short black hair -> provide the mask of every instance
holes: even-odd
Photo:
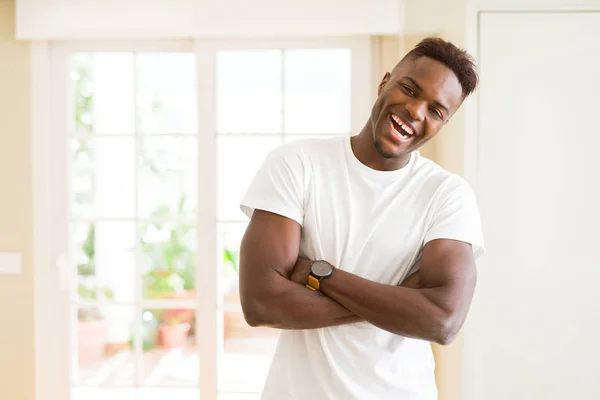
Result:
[[[416,59],[422,57],[429,57],[443,64],[453,71],[460,83],[462,88],[463,99],[473,93],[478,85],[479,79],[474,60],[471,55],[464,50],[449,42],[437,37],[430,37],[423,40],[414,47],[411,51],[407,53],[403,59]]]

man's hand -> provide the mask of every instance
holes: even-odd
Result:
[[[464,321],[468,311],[476,283],[476,268],[471,244],[465,242],[448,239],[435,239],[425,245],[418,272],[404,281],[401,287],[373,282],[338,268],[329,278],[323,280],[320,285],[320,291],[365,320],[380,328],[402,336],[431,341],[444,345],[450,343],[456,336]]]
[[[313,260],[306,258],[302,257],[298,257],[298,258],[294,266],[291,274],[289,278],[292,281],[298,283],[302,285],[306,285],[308,281],[308,275],[310,274],[310,270]]]

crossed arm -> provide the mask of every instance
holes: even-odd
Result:
[[[466,317],[475,286],[476,272],[471,246],[463,242],[442,239],[429,242],[424,248],[419,272],[410,277],[399,286],[386,285],[370,281],[337,268],[331,277],[322,281],[320,292],[309,290],[304,285],[309,272],[310,261],[298,257],[301,231],[300,225],[296,221],[265,211],[255,210],[241,244],[240,265],[240,296],[245,317],[250,326],[268,326],[281,329],[311,329],[362,321],[367,321],[380,328],[399,335],[421,339],[443,344],[449,344],[459,331]]]

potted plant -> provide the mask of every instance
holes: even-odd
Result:
[[[163,346],[167,348],[181,348],[186,345],[187,339],[191,326],[189,322],[177,315],[172,315],[167,318],[162,318],[162,320],[159,327],[160,341]]]
[[[89,363],[101,360],[105,354],[105,348],[107,339],[108,325],[106,319],[100,310],[96,307],[88,308],[83,308],[79,307],[77,316],[78,320],[77,333],[79,361],[83,363]],[[111,290],[107,288],[101,288],[93,286],[88,283],[79,283],[78,288],[78,294],[80,299],[85,300],[96,300],[101,296],[108,300],[114,297]]]

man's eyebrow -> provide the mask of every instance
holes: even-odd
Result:
[[[423,91],[422,87],[415,81],[415,79],[409,76],[405,76],[401,79],[404,79],[412,83],[419,91]],[[450,113],[449,108],[438,101],[434,99],[433,104],[441,108],[448,114]]]
[[[422,88],[412,77],[408,76],[405,76],[402,78],[409,81],[420,91],[424,90]]]

